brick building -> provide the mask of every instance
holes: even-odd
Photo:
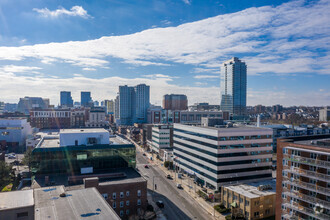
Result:
[[[70,114],[71,113],[70,109],[47,109],[43,110],[31,110],[30,113],[30,122],[32,127],[34,127],[42,129],[58,129],[69,128],[71,127],[71,123]]]
[[[133,168],[125,170],[126,177],[109,181],[104,182],[100,182],[98,177],[84,179],[84,184],[85,188],[95,187],[110,205],[122,219],[127,219],[133,216],[143,216],[148,204],[147,197],[147,180],[140,176]]]
[[[279,139],[277,145],[277,181],[276,190],[277,194],[276,203],[276,220],[285,219],[330,219],[330,134],[325,135],[320,135],[296,137],[292,137],[285,139]]]

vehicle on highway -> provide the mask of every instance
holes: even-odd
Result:
[[[156,202],[157,206],[160,208],[164,208],[164,204],[163,201],[160,200]]]
[[[177,184],[177,188],[179,189],[183,189],[182,185],[181,184]]]
[[[16,159],[16,157],[12,155],[10,155],[9,154],[8,159]]]
[[[168,179],[172,179],[172,176],[168,174],[166,177]]]
[[[149,166],[147,165],[143,166],[146,168],[149,168]]]

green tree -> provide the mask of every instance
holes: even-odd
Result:
[[[170,163],[169,161],[165,161],[164,163],[164,167],[167,168],[169,167]]]
[[[22,158],[22,163],[27,166],[29,166],[31,161],[31,159],[32,149],[30,148],[28,148],[24,155],[23,160]]]
[[[1,189],[5,186],[11,182],[12,178],[12,167],[11,165],[7,165],[4,161],[0,161],[0,185]]]

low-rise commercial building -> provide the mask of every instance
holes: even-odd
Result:
[[[122,219],[128,219],[134,217],[143,216],[148,204],[147,197],[147,180],[140,176],[141,175],[132,168],[123,170],[126,176],[122,178],[118,178],[108,181],[100,182],[98,177],[84,179],[84,184],[85,188],[95,187],[110,205]]]
[[[26,140],[28,136],[32,135],[32,129],[29,122],[27,122],[27,119],[13,118],[10,118],[6,119],[0,119],[0,141],[5,141],[7,146],[9,147],[8,151],[17,151],[22,150],[25,145]]]
[[[71,126],[71,121],[70,116],[71,110],[69,109],[47,109],[43,110],[31,110],[30,113],[30,122],[32,127],[35,127],[41,129],[59,129],[70,128]]]
[[[226,208],[232,208],[232,216],[239,217],[243,217],[248,220],[253,220],[269,218],[275,215],[276,188],[276,180],[271,180],[269,181],[256,182],[245,184],[236,185],[228,186],[224,187],[222,193],[222,201]]]
[[[219,191],[221,186],[240,183],[265,180],[272,178],[272,130],[267,128],[245,127],[218,128],[210,127],[193,126],[178,124],[174,124],[174,132],[173,136],[174,142],[174,159],[177,165],[183,170],[191,175],[195,176],[197,182],[207,186]]]
[[[135,146],[129,142],[116,136],[111,136],[109,139],[109,132],[104,129],[66,129],[60,130],[59,134],[55,134],[44,136],[34,150],[33,148],[31,159],[31,170],[34,175],[41,174],[61,174],[76,175],[92,173],[102,173],[106,172],[110,169],[116,168],[135,167],[136,163],[135,158],[136,155]]]
[[[23,190],[25,191],[20,191],[4,192],[0,193],[0,219],[7,220],[34,220],[35,203],[34,201],[33,190]]]
[[[292,137],[278,140],[277,165],[277,181],[276,190],[277,194],[276,203],[276,220],[285,219],[330,219],[330,134],[327,135],[320,135],[296,137]]]

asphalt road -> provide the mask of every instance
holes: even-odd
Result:
[[[162,209],[164,216],[169,220],[174,220],[181,219],[179,220],[190,219],[212,219],[212,216],[210,215],[193,199],[183,190],[177,189],[174,180],[170,180],[165,177],[165,173],[159,168],[155,165],[150,164],[147,157],[143,156],[141,152],[137,150],[136,156],[137,162],[137,166],[140,172],[148,181],[148,189],[153,190],[153,181],[157,186],[157,190],[153,193],[153,197],[154,201],[162,200],[164,203],[164,209]],[[145,164],[148,164],[149,168],[144,168]]]

